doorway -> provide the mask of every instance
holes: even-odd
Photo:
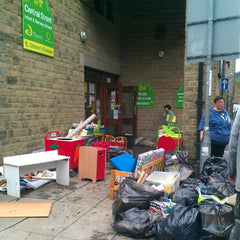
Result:
[[[103,111],[104,119],[104,124],[106,127],[106,133],[114,135],[119,134],[130,135],[136,137],[137,133],[137,108],[136,104],[137,100],[137,87],[124,87],[120,84],[106,84],[102,87],[104,88],[103,93],[104,91],[103,97],[104,107]]]
[[[106,133],[114,135],[121,133],[133,134],[136,138],[137,132],[137,109],[136,105],[137,97],[137,87],[123,87],[118,81],[119,76],[104,72],[96,70],[91,68],[85,67],[85,86],[84,90],[85,112],[85,120],[94,113],[98,117],[94,120],[95,124],[99,118],[101,121],[101,125],[105,125]],[[112,83],[107,83],[110,81]]]
[[[137,133],[137,87],[133,87],[129,86],[130,87],[122,87],[122,131],[123,133],[132,134],[136,139]]]
[[[107,83],[110,79],[111,83],[117,83],[118,81],[119,76],[87,67],[85,67],[84,72],[84,92],[85,114],[85,119],[86,119],[93,114],[96,114],[97,118],[94,121],[96,124],[98,119],[100,119],[102,125],[104,124],[103,107],[103,96],[102,85]]]
[[[104,84],[103,87],[103,109],[104,125],[106,129],[106,133],[112,135],[123,132],[122,131],[122,119],[121,115],[122,105],[122,85],[120,84]]]

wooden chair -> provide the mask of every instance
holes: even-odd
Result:
[[[115,137],[115,142],[123,143],[124,144],[124,148],[127,148],[127,138],[122,136],[117,136],[119,137]]]
[[[104,135],[103,140],[103,142],[115,142],[115,137],[111,135]]]
[[[104,135],[103,138],[103,142],[115,142],[115,137],[111,135]],[[107,157],[108,160],[110,158],[110,154],[108,151],[106,155]]]
[[[135,173],[122,171],[121,171],[113,169],[111,170],[110,187],[110,199],[114,199],[114,195],[115,191],[119,188],[122,181],[124,177],[133,177],[133,179],[136,175]],[[159,158],[159,159],[152,161],[144,165],[142,165],[141,172],[145,172],[148,176],[151,172],[156,171],[163,171],[163,158]],[[115,183],[115,176],[119,176],[119,182],[117,183]]]

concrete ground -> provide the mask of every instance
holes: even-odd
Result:
[[[52,208],[49,217],[45,218],[0,218],[0,240],[75,240],[79,239],[84,240],[111,240],[134,239],[117,234],[112,228],[110,224],[112,219],[112,204],[114,200],[109,199],[110,174],[111,164],[107,161],[106,174],[106,179],[98,181],[94,184],[91,180],[78,180],[77,176],[70,179],[70,186],[66,187],[59,185],[54,181],[46,184],[38,189],[22,192],[20,199],[9,196],[5,193],[0,192],[0,202],[11,202],[15,201],[28,202],[38,202],[49,201],[53,202]]]
[[[0,202],[12,202],[16,201],[25,202],[53,202],[52,208],[48,218],[0,218],[0,240],[87,240],[113,240],[134,239],[116,233],[111,227],[112,213],[112,203],[115,201],[109,199],[110,180],[110,171],[112,166],[107,160],[106,172],[106,176],[105,180],[101,180],[94,184],[90,179],[78,180],[77,176],[70,179],[70,186],[68,187],[58,185],[55,181],[48,183],[36,190],[25,191],[21,193],[21,197],[20,199],[9,196],[5,193],[0,192]],[[148,151],[152,148],[142,146],[133,149],[134,155]],[[228,151],[226,149],[224,156],[227,160]],[[156,238],[150,238],[151,240]]]

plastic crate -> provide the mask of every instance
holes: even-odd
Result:
[[[124,143],[118,142],[105,142],[95,141],[97,142],[93,142],[93,147],[99,147],[104,148],[108,150],[110,149],[110,146],[119,146],[123,147],[124,145]]]
[[[168,172],[154,171],[148,176],[146,180],[155,184],[162,184],[164,187],[164,191],[169,194],[172,192],[174,192],[179,188],[180,184],[180,180],[181,176],[180,173],[172,172]]]
[[[120,142],[110,142],[110,146],[117,146],[124,147],[124,143]]]
[[[99,147],[104,148],[108,150],[110,149],[110,142],[105,142],[95,141],[97,142],[93,142],[93,147]]]

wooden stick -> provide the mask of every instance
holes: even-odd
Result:
[[[143,178],[141,182],[142,183],[144,183],[146,179],[148,176],[148,175],[149,174],[145,173]]]
[[[66,138],[70,138],[77,134],[79,131],[83,129],[86,125],[92,121],[93,121],[96,116],[97,115],[93,114],[88,118],[75,129],[73,130],[75,131],[73,131],[66,136]]]
[[[142,171],[140,176],[137,181],[139,183],[141,183],[143,178],[144,178],[145,173],[146,172]]]

